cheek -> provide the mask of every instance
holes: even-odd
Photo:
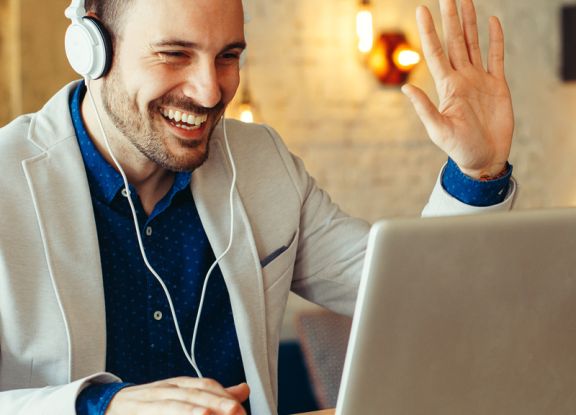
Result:
[[[149,104],[161,98],[172,91],[178,84],[174,82],[175,77],[170,75],[167,71],[155,70],[144,72],[130,74],[130,79],[127,84],[129,93],[131,97],[136,103],[140,111],[148,112]]]
[[[226,105],[232,100],[235,95],[240,83],[239,71],[237,69],[231,73],[225,78],[222,86],[223,96],[223,100]]]

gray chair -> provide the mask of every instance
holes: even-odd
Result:
[[[304,358],[304,362],[307,367],[315,397],[321,409],[334,408],[336,404],[350,332],[352,319],[327,311],[305,311],[296,315],[296,328]]]

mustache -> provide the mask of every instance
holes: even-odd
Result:
[[[223,102],[219,101],[215,106],[211,107],[206,107],[199,105],[193,100],[189,98],[185,97],[164,96],[150,103],[150,109],[158,109],[162,107],[176,107],[183,110],[187,112],[203,115],[221,111],[225,106]]]

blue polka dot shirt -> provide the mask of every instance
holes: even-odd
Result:
[[[102,157],[87,134],[80,112],[80,105],[87,90],[82,82],[71,97],[70,108],[89,183],[96,222],[102,267],[106,310],[107,340],[106,370],[120,377],[126,383],[88,386],[75,401],[78,415],[103,415],[114,394],[123,387],[133,384],[142,384],[178,376],[197,376],[180,347],[167,299],[159,283],[146,267],[140,253],[130,210],[121,176]],[[178,173],[171,189],[157,204],[149,216],[145,212],[134,188],[130,189],[137,213],[144,245],[149,261],[164,281],[172,298],[184,341],[189,351],[203,283],[207,272],[215,258],[199,217],[190,188],[191,173]],[[235,385],[245,381],[245,377],[228,292],[219,267],[216,267],[209,280],[200,322],[196,347],[196,360],[204,376],[215,379],[225,386]]]
[[[483,207],[497,204],[503,202],[508,194],[509,186],[513,168],[508,164],[505,174],[501,177],[493,180],[483,181],[476,180],[464,174],[453,160],[449,159],[444,170],[442,177],[442,185],[447,192],[457,199],[469,205]]]

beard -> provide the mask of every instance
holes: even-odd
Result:
[[[211,108],[207,108],[196,105],[190,98],[167,95],[152,101],[147,105],[146,112],[142,113],[139,109],[136,100],[130,97],[117,71],[112,70],[103,82],[102,91],[103,106],[109,118],[117,129],[140,153],[166,170],[177,172],[192,171],[201,166],[208,158],[210,138],[217,124],[214,120],[218,120],[224,111],[225,105],[221,102]],[[207,122],[213,121],[208,130],[206,138],[200,141],[188,142],[172,134],[163,126],[164,120],[159,111],[161,107],[168,107],[168,106],[182,109],[197,114],[208,114]],[[180,150],[177,154],[169,150],[169,142]]]

